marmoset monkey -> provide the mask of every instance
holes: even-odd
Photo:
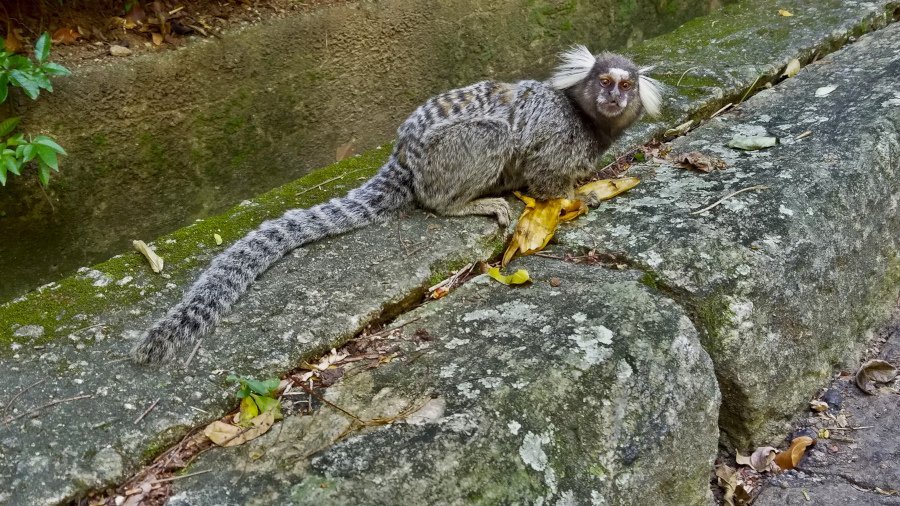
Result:
[[[511,84],[485,81],[439,95],[426,101],[398,128],[398,139],[388,161],[373,178],[343,197],[305,209],[291,209],[279,218],[267,221],[218,255],[175,308],[153,326],[133,351],[137,363],[159,363],[171,360],[179,349],[209,332],[258,275],[291,250],[311,242],[385,220],[413,202],[424,209],[446,216],[493,215],[504,228],[511,221],[508,203],[497,195],[520,188],[536,199],[572,198],[575,181],[590,174],[606,149],[645,111],[656,116],[661,102],[658,83],[624,56],[608,53],[593,55],[581,44],[562,54],[561,63],[547,82],[526,80]]]

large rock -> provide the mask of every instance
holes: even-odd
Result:
[[[311,415],[291,418],[248,447],[219,450],[202,456],[192,469],[215,471],[177,483],[169,505],[211,506],[220,504],[401,505],[489,504],[712,505],[708,484],[710,470],[716,450],[719,395],[709,358],[699,345],[696,332],[680,307],[637,282],[640,272],[619,272],[543,259],[533,259],[515,264],[541,274],[541,279],[530,287],[510,288],[482,275],[444,299],[407,314],[397,323],[410,322],[396,339],[402,357],[371,371],[366,364],[345,373],[343,381],[325,390],[328,401],[364,420],[399,417],[406,420],[361,430],[349,416],[323,404]],[[562,282],[555,289],[546,281],[553,276]],[[264,455],[248,461],[248,452]]]
[[[715,364],[723,396],[721,427],[724,443],[745,451],[753,444],[780,439],[786,430],[785,422],[823,385],[834,365],[855,358],[866,342],[867,332],[885,321],[888,308],[896,304],[900,267],[898,252],[900,236],[900,83],[900,24],[866,36],[828,58],[831,63],[806,67],[799,75],[753,97],[731,113],[720,116],[673,144],[673,153],[697,150],[720,157],[728,167],[709,174],[674,167],[670,164],[640,166],[628,174],[643,178],[643,184],[586,219],[577,221],[559,236],[566,249],[598,248],[648,272],[645,279],[688,309]],[[770,135],[782,138],[778,147],[746,153],[724,147],[735,135]],[[767,187],[743,193],[704,213],[692,214],[731,193],[754,185]],[[828,86],[838,87],[825,97],[816,97],[816,90]],[[813,134],[800,140],[794,138],[807,130]]]

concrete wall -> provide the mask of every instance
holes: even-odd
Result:
[[[53,135],[68,151],[45,196],[34,177],[12,178],[0,191],[0,258],[3,262],[0,301],[129,249],[131,239],[150,240],[333,162],[336,148],[355,139],[358,152],[392,139],[396,127],[420,103],[434,93],[487,78],[505,80],[546,77],[558,50],[577,41],[597,50],[622,48],[672,29],[721,5],[722,0],[386,0],[377,2],[351,2],[247,28],[219,39],[199,40],[179,50],[73,70],[72,76],[55,80],[55,92],[32,102],[20,94],[10,98],[24,115],[23,131]]]

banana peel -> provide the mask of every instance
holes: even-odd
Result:
[[[558,199],[539,201],[515,191],[516,196],[525,203],[526,207],[519,219],[516,229],[504,254],[501,266],[506,266],[514,257],[532,254],[543,249],[551,240],[559,223],[573,220],[579,216],[588,212],[588,208],[580,199],[596,202],[610,199],[635,186],[640,182],[637,178],[629,177],[610,180],[601,180],[587,184],[575,190],[576,200]]]

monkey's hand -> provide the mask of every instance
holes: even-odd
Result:
[[[597,206],[602,200],[607,200],[620,194],[635,186],[640,182],[638,178],[632,177],[626,177],[624,178],[599,180],[594,182],[589,183],[575,189],[575,197],[589,206]]]

